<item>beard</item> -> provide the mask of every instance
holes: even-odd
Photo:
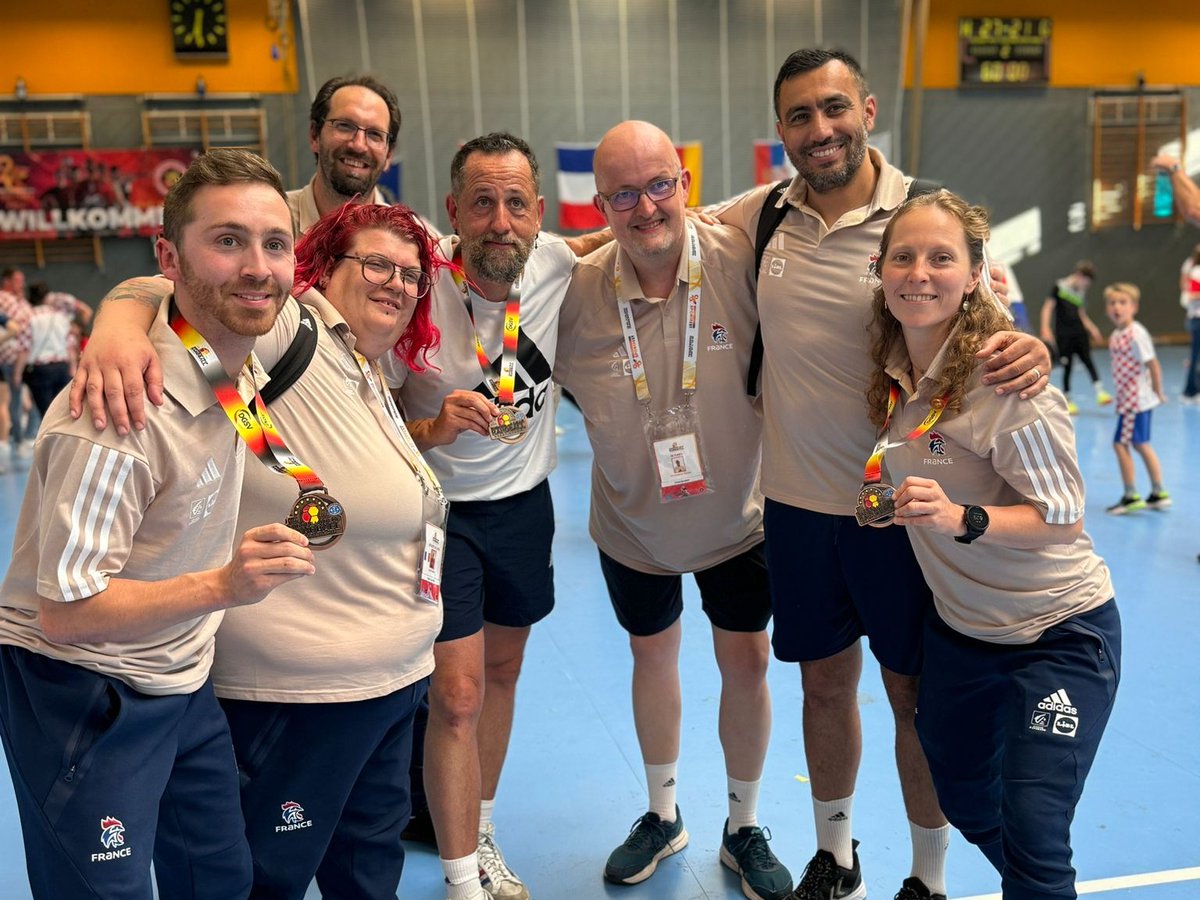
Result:
[[[514,234],[504,237],[488,232],[474,238],[461,237],[460,241],[464,257],[470,264],[479,278],[497,284],[511,284],[519,277],[533,248],[533,241],[524,240]],[[490,242],[503,242],[508,245],[503,249],[490,248],[485,245]]]
[[[215,285],[200,278],[181,253],[180,258],[181,283],[176,285],[176,291],[183,290],[195,308],[233,334],[246,337],[258,337],[270,331],[287,295],[272,276],[260,281],[242,279],[220,285]],[[267,292],[271,301],[270,305],[252,309],[240,305],[231,295],[238,291]]]
[[[337,150],[321,146],[318,158],[321,173],[332,189],[342,197],[350,198],[358,194],[369,195],[375,188],[382,173],[382,168],[371,154],[359,154],[345,148]],[[338,164],[340,159],[351,159],[365,163],[369,168],[362,170],[347,171]]]
[[[847,155],[844,163],[841,167],[833,169],[820,169],[813,166],[808,157],[808,152],[817,147],[829,145],[832,141],[803,148],[800,153],[795,154],[785,145],[788,158],[810,188],[817,193],[824,193],[844,187],[851,183],[866,158],[868,130],[864,125],[858,134],[853,137],[847,147]]]

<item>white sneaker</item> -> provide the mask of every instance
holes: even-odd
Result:
[[[495,900],[530,900],[529,892],[523,883],[507,865],[502,853],[494,839],[494,823],[489,822],[485,829],[479,832],[477,850],[480,868],[481,882]]]
[[[465,884],[453,885],[446,881],[446,900],[493,900],[493,895],[473,880]]]

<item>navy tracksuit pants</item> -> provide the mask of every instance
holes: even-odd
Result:
[[[247,896],[251,886],[251,865],[238,798],[237,773],[227,725],[209,682],[191,694],[160,696],[143,695],[120,680],[20,648],[0,645],[0,732],[14,785],[33,896],[39,900],[151,900],[151,861],[161,897],[173,900],[238,900]]]
[[[951,629],[934,611],[927,620],[916,726],[944,814],[969,841],[979,847],[1001,874],[1004,900],[1040,900],[1075,897],[1075,872],[1071,864],[1070,824],[1112,709],[1120,674],[1121,628],[1115,600],[1050,628],[1033,644],[998,644],[969,638]]]
[[[414,715],[427,689],[428,677],[413,684],[377,699],[339,703],[275,703],[222,699],[221,704],[227,715],[242,778],[241,798],[254,865],[254,885],[250,896],[256,900],[302,900],[314,876],[324,900],[395,900],[405,854],[399,837],[411,814],[408,780]]]

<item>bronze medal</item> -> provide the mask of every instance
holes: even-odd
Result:
[[[489,427],[489,436],[494,440],[509,444],[518,444],[527,437],[529,429],[529,418],[523,410],[515,406],[506,405],[499,407],[500,413],[491,423]]]
[[[890,523],[894,516],[894,502],[895,488],[884,482],[864,484],[858,495],[855,512],[855,516],[859,526],[870,525],[874,527],[883,527]]]
[[[328,548],[338,541],[346,530],[346,512],[342,504],[321,488],[304,492],[298,498],[284,524],[304,535],[309,541],[309,546],[315,550]]]

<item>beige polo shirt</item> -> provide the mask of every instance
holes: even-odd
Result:
[[[0,641],[121,679],[139,692],[153,695],[184,694],[198,689],[208,677],[213,653],[213,635],[223,615],[218,612],[173,625],[138,641],[67,645],[50,642],[39,627],[38,610],[42,597],[59,602],[73,602],[104,592],[111,577],[148,582],[223,566],[231,557],[242,478],[243,444],[201,373],[166,321],[169,298],[165,298],[149,334],[164,368],[165,403],[160,407],[147,405],[145,430],[119,436],[111,428],[97,434],[88,418],[71,419],[65,393],[51,404],[35,446],[34,460],[18,522],[11,565],[0,591]],[[238,388],[249,397],[245,370]]]
[[[301,378],[270,405],[270,415],[292,451],[313,469],[346,511],[347,529],[338,543],[315,553],[316,575],[283,584],[257,605],[228,610],[218,636],[213,678],[218,696],[247,700],[306,703],[355,701],[387,695],[429,674],[433,668],[432,646],[442,624],[442,606],[418,597],[418,574],[426,521],[444,524],[435,499],[423,492],[413,467],[416,461],[352,354],[354,335],[332,304],[315,291],[304,295],[319,321],[316,353]],[[297,482],[248,457],[238,530],[284,519],[299,496]],[[289,298],[272,331],[258,340],[257,349],[267,367],[284,352],[299,326],[299,305]]]
[[[310,182],[302,188],[286,192],[286,200],[292,215],[294,233],[299,236],[308,231],[321,217],[316,205],[313,184],[317,176],[314,175]],[[371,203],[379,205],[388,205],[379,189],[374,188]]]
[[[863,474],[863,462],[873,446],[874,434],[867,418],[864,395],[871,370],[868,330],[872,292],[879,281],[869,267],[877,255],[884,227],[907,194],[907,178],[871,147],[868,161],[880,171],[875,194],[866,206],[847,212],[830,228],[806,202],[807,184],[797,175],[781,201],[791,207],[764,253],[757,285],[757,300],[765,346],[761,385],[764,417],[762,476],[762,493],[779,502],[828,514],[852,515]],[[753,240],[762,206],[771,186],[763,186],[739,198],[718,213],[721,219],[742,229]]]
[[[997,396],[992,388],[978,383],[983,369],[976,369],[961,412],[941,418],[926,435],[887,451],[885,462],[889,482],[897,487],[908,474],[936,480],[951,500],[965,505],[999,506],[1031,503],[1050,524],[1071,524],[1084,515],[1084,486],[1076,455],[1074,432],[1063,395],[1054,387],[1024,402],[1013,395]],[[1114,597],[1108,568],[1095,551],[1090,537],[1085,532],[1072,544],[1019,549],[978,542],[961,545],[950,536],[915,527],[906,529],[941,617],[956,631],[974,638],[1004,644],[1029,643],[1066,618],[1092,610]],[[907,359],[899,359],[888,371],[901,383],[903,400],[898,404],[889,431],[892,441],[912,432],[929,413],[930,375],[923,378],[915,395],[911,395]],[[930,374],[940,370],[941,353],[930,366]]]
[[[691,572],[724,562],[762,541],[762,499],[758,486],[762,418],[743,386],[756,323],[753,304],[752,249],[744,234],[731,227],[698,225],[702,271],[697,381],[693,402],[699,413],[701,443],[715,492],[666,503],[660,501],[657,471],[643,431],[643,415],[635,390],[619,319],[613,280],[618,244],[612,243],[582,259],[576,267],[561,314],[555,379],[573,394],[582,409],[593,452],[590,533],[602,551],[629,568],[652,574]],[[688,273],[687,251],[681,254],[676,287],[669,298],[645,298],[630,260],[622,254],[622,296],[631,303],[654,409],[662,410],[684,402],[681,382]]]

